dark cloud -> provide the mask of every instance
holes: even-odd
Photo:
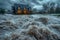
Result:
[[[10,9],[9,8],[11,9],[11,6],[15,3],[25,3],[23,4],[27,3],[28,5],[28,3],[32,6],[32,10],[34,8],[38,10],[40,10],[41,8],[42,11],[43,7],[43,4],[46,4],[46,6],[49,1],[51,3],[52,2],[56,3],[54,4],[60,4],[60,0],[28,0],[30,1],[26,0],[21,1],[23,0],[0,0],[0,8]],[[59,6],[60,6],[60,5],[59,5]],[[40,9],[39,9],[39,8],[40,8]]]

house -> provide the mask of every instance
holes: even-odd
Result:
[[[16,4],[16,3],[12,6],[12,10],[14,11],[11,11],[15,14],[30,14],[31,12],[31,7],[27,4]]]

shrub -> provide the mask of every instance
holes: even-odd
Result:
[[[0,8],[0,14],[4,14],[6,12],[5,9]]]

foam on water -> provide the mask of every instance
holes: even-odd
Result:
[[[60,39],[60,35],[59,34],[60,34],[60,18],[57,17],[55,16],[52,16],[52,15],[9,15],[8,13],[7,15],[0,15],[0,17],[1,19],[0,19],[0,29],[1,31],[0,31],[0,34],[1,36],[0,36],[0,40],[59,40]],[[8,15],[9,15],[9,16]],[[3,21],[2,20],[3,20]],[[2,21],[2,22],[1,21]]]

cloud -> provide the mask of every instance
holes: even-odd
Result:
[[[58,2],[60,5],[60,0],[22,0],[24,1],[20,0],[0,0],[0,8],[10,9],[9,8],[11,9],[11,6],[15,3],[24,3],[25,4],[26,3],[31,5],[32,9],[41,10],[43,10],[43,4],[47,4],[49,1],[49,3],[53,2],[57,4]],[[55,6],[57,6],[56,4]]]

